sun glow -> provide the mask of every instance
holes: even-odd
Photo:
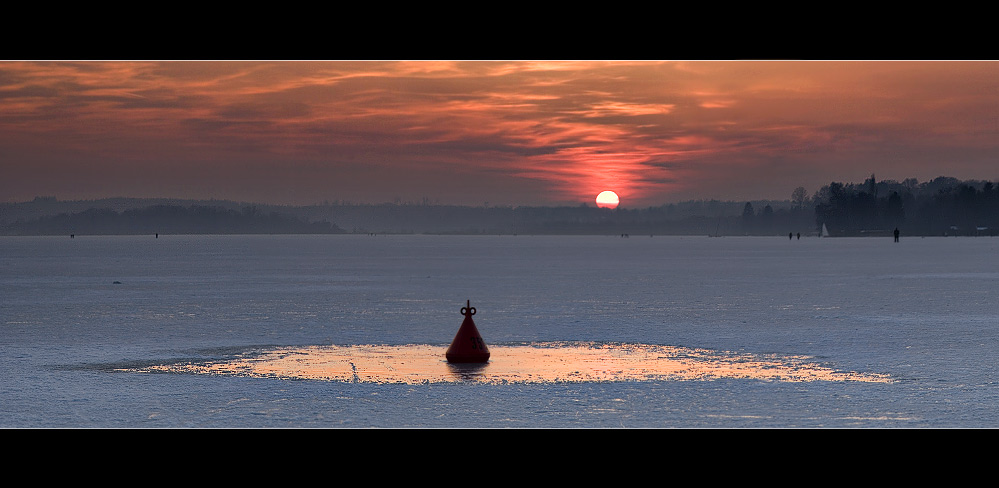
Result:
[[[596,198],[596,205],[601,208],[608,208],[612,209],[616,208],[619,204],[619,197],[615,192],[607,190],[609,191],[604,191],[598,194]]]

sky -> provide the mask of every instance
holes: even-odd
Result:
[[[799,185],[811,194],[833,181],[859,183],[874,173],[878,180],[946,177],[999,181],[999,61],[582,61],[506,61],[406,60],[392,61],[0,61],[0,202],[24,202],[41,195],[71,200],[111,197],[168,197],[298,205],[334,202],[513,206],[594,204],[597,193],[609,189],[619,194],[621,207],[639,208],[689,200],[787,200]]]

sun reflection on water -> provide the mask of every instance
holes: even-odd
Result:
[[[371,345],[284,347],[263,350],[220,361],[168,364],[141,368],[133,371],[186,373],[368,383],[400,383],[407,384],[467,382],[488,384],[670,380],[680,381],[737,378],[782,382],[845,381],[888,383],[892,381],[888,375],[837,371],[802,356],[756,355],[667,346],[640,344],[573,343],[537,343],[525,345],[490,345],[491,359],[485,364],[450,364],[445,359],[446,346],[422,345]]]

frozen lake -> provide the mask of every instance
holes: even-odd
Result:
[[[160,236],[0,237],[0,427],[999,427],[999,379],[995,357],[999,346],[999,238],[868,238],[536,236]],[[474,370],[449,367],[442,355],[460,325],[466,300],[476,307],[475,324],[492,351],[489,364]]]

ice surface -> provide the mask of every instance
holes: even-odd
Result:
[[[999,345],[997,291],[999,238],[840,238],[827,239],[580,236],[158,236],[0,237],[0,360],[5,373],[0,381],[0,427],[68,426],[567,427],[951,427],[999,426],[999,393],[994,356]],[[232,364],[250,351],[325,351],[373,346],[446,348],[461,322],[466,299],[477,308],[476,325],[493,353],[488,370],[498,370],[497,350],[535,350],[539,344],[639,345],[647,350],[708,350],[705,361],[743,356],[819,371],[892,379],[888,382],[839,381],[790,381],[721,375],[695,382],[669,375],[549,382],[485,382],[480,375],[440,382],[333,381],[246,376],[135,372],[168,365]]]

